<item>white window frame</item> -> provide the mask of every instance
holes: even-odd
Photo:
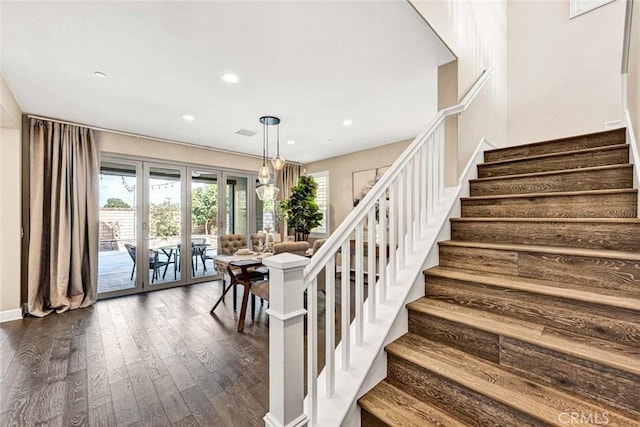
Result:
[[[570,0],[570,19],[574,18],[581,15],[612,2],[616,0]]]
[[[308,173],[308,175],[314,178],[315,181],[317,177],[322,177],[326,179],[326,188],[325,192],[326,204],[324,211],[322,211],[325,224],[325,232],[317,232],[312,230],[309,237],[315,238],[319,238],[328,237],[330,234],[330,180],[329,171],[325,170],[312,173]]]

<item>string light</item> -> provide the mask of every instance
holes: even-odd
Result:
[[[175,182],[170,181],[157,184],[153,184],[148,187],[152,190],[161,189],[175,188]],[[128,192],[134,192],[135,190],[136,185],[135,184],[131,185],[128,184],[126,180],[123,176],[121,176],[121,180],[124,187]],[[101,178],[102,180],[102,175]]]

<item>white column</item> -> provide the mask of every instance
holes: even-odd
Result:
[[[299,427],[308,425],[309,420],[303,409],[304,393],[304,318],[306,311],[303,304],[304,295],[303,271],[310,259],[289,253],[284,253],[266,258],[262,261],[269,269],[269,308],[267,312],[269,318],[269,411],[264,418],[266,427]]]

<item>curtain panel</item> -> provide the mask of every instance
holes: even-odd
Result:
[[[32,315],[42,317],[54,311],[59,313],[93,304],[97,296],[98,240],[99,213],[98,204],[99,150],[95,132],[86,128],[30,118],[30,234],[28,254],[28,312]]]
[[[283,200],[288,199],[291,195],[291,188],[297,185],[297,181],[301,174],[301,166],[293,164],[285,164],[284,168],[279,172],[279,179],[276,184],[280,186],[280,190],[278,199]]]

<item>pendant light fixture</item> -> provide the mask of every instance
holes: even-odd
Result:
[[[266,161],[268,154],[268,127],[275,125],[279,126],[280,120],[279,118],[271,116],[264,116],[259,119],[263,126],[263,155],[262,164],[258,172],[258,180],[261,185],[255,190],[259,199],[263,201],[268,201],[275,200],[280,190],[274,184],[271,179],[271,175]]]
[[[266,162],[267,155],[266,154],[266,149],[268,142],[268,122],[269,116],[260,117],[260,121],[263,126],[263,149],[262,164],[258,172],[258,179],[261,184],[267,184],[270,180],[270,172]]]
[[[277,153],[276,155],[271,161],[275,171],[276,170],[279,171],[283,169],[286,163],[284,157],[281,156],[279,150],[279,120],[278,118],[277,127]]]

